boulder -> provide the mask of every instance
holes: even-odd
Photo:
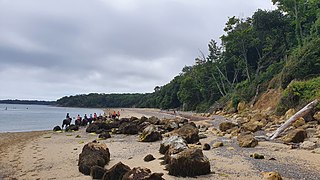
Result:
[[[165,174],[161,173],[151,173],[151,170],[147,168],[135,167],[137,168],[134,168],[125,174],[122,179],[125,180],[163,180],[162,176]]]
[[[296,112],[295,109],[291,109],[287,110],[284,116],[284,117],[286,120],[293,116]]]
[[[246,107],[246,103],[244,102],[239,102],[237,106],[237,111],[240,112],[244,111]]]
[[[92,133],[97,131],[98,129],[99,131],[99,126],[94,123],[90,124],[89,125],[86,129],[87,134],[88,133]]]
[[[131,135],[138,134],[139,128],[137,122],[133,121],[134,122],[128,122],[122,123],[119,127],[119,129],[120,133],[125,134],[129,134]]]
[[[144,157],[144,161],[147,162],[149,162],[155,160],[154,156],[150,154],[148,154],[148,155]]]
[[[99,134],[98,138],[102,139],[106,139],[111,138],[111,134],[110,136],[109,132],[104,132],[100,134]]]
[[[166,154],[170,147],[176,150],[176,152],[180,152],[184,150],[184,149],[188,149],[188,147],[187,143],[182,137],[178,136],[171,136],[171,137],[165,140],[164,140],[160,143],[160,147],[159,152],[162,154]]]
[[[320,111],[317,111],[313,116],[314,119],[318,121],[319,124],[320,122]]]
[[[203,150],[210,150],[211,147],[210,146],[208,143],[205,143],[203,146]]]
[[[227,130],[237,126],[237,125],[231,122],[223,122],[219,124],[219,127],[220,131],[224,132],[227,131]]]
[[[79,155],[79,159],[78,163],[79,169],[80,172],[86,175],[89,175],[92,167],[96,165],[102,167],[104,167],[110,160],[110,155],[109,150],[106,145],[107,144],[95,142],[90,142],[83,147],[82,151]]]
[[[304,142],[300,144],[300,148],[308,150],[312,150],[316,148],[317,147],[316,143],[309,141],[304,141]]]
[[[255,132],[259,130],[263,127],[264,124],[262,122],[256,121],[251,120],[251,121],[248,122],[243,124],[242,127],[245,131]]]
[[[179,126],[178,122],[172,120],[167,122],[166,122],[164,126],[164,129],[170,132],[171,131],[172,131],[179,128]]]
[[[148,126],[144,129],[142,133],[139,137],[139,140],[142,142],[152,142],[157,141],[162,139],[161,133],[159,132],[158,128],[154,125],[150,125]]]
[[[195,148],[191,148],[193,149],[186,149],[179,153],[172,155],[171,155],[169,163],[166,167],[169,171],[169,175],[187,177],[185,176],[191,177],[208,174],[210,173],[210,164],[209,159],[205,156],[203,155],[202,150]]]
[[[124,174],[130,171],[131,169],[130,167],[126,165],[121,162],[120,162],[116,164],[108,170],[107,171],[103,176],[102,180],[118,180],[122,179]]]
[[[303,129],[295,129],[291,131],[286,135],[282,138],[283,141],[287,143],[291,142],[295,143],[299,143],[304,141],[304,140],[307,136],[307,134],[305,130]]]
[[[62,130],[60,126],[55,126],[53,129],[53,131],[61,131]]]
[[[300,119],[295,120],[292,124],[293,126],[297,128],[298,127],[302,126],[306,124],[304,118],[302,117],[298,118]]]
[[[70,126],[66,127],[65,131],[78,131],[79,130],[79,126],[77,125],[71,124]]]
[[[173,131],[174,134],[176,134],[181,137],[187,141],[187,143],[195,143],[199,141],[199,136],[198,134],[199,132],[197,127],[191,124],[186,124],[184,125],[180,128]]]
[[[238,145],[241,147],[256,147],[254,146],[258,145],[258,141],[254,138],[253,134],[249,133],[243,133],[237,136],[239,137],[237,137]]]
[[[261,174],[263,177],[263,179],[270,180],[282,180],[282,179],[281,175],[277,172],[262,172]]]
[[[178,136],[171,136],[171,137],[165,140],[164,140],[160,143],[160,147],[159,151],[161,154],[165,154],[169,149],[171,147],[172,147],[178,151],[180,152],[181,151],[188,148],[187,143],[182,137]]]
[[[160,119],[154,116],[150,117],[149,117],[147,121],[152,124],[157,125],[160,123]]]
[[[257,153],[254,153],[249,156],[255,159],[264,159],[264,155],[261,155]]]
[[[91,179],[102,179],[104,174],[107,170],[102,167],[96,165],[92,167],[91,168],[90,176],[93,178]]]

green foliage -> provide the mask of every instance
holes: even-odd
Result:
[[[320,39],[318,36],[317,38],[313,39],[302,47],[295,50],[289,58],[289,59],[283,71],[282,76],[282,87],[285,88],[291,81],[295,79],[297,80],[301,80],[319,76],[320,74],[320,53],[319,49],[320,45]]]
[[[307,104],[315,99],[320,98],[320,77],[316,77],[318,78],[314,78],[307,81],[294,81],[290,83],[283,93],[279,104],[277,108],[277,114],[283,114],[287,110],[295,107],[300,108]]]

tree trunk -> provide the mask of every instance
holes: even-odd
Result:
[[[317,99],[313,101],[300,110],[286,121],[283,125],[278,128],[271,136],[270,140],[272,140],[278,137],[281,132],[282,132],[294,122],[299,118],[302,117],[308,113],[318,104],[319,100]]]

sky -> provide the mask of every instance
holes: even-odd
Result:
[[[181,72],[184,66],[194,65],[194,59],[200,56],[200,51],[207,55],[207,46],[211,38],[220,42],[219,38],[223,33],[223,29],[229,17],[235,16],[241,18],[249,17],[258,9],[275,9],[270,0],[152,0],[0,0],[0,99],[55,100],[64,96],[92,93],[140,93],[153,92],[155,86],[161,86],[166,84]]]

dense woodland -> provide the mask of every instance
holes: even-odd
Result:
[[[60,106],[102,107],[151,107],[165,109],[171,109],[175,108],[185,110],[206,111],[211,108],[231,102],[232,106],[236,106],[239,101],[243,101],[254,104],[258,95],[270,88],[279,88],[283,90],[283,95],[277,109],[278,113],[283,113],[287,108],[300,106],[313,99],[320,96],[320,0],[271,0],[278,6],[277,10],[257,10],[251,17],[244,19],[238,18],[234,16],[229,18],[225,25],[225,35],[221,36],[221,46],[214,40],[210,40],[208,44],[208,55],[199,52],[200,56],[196,58],[194,66],[185,66],[180,74],[174,78],[168,84],[155,87],[153,93],[141,94],[97,94],[79,95],[62,98],[56,101]]]

